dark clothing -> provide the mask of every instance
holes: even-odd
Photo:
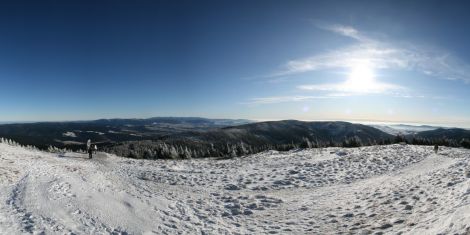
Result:
[[[439,146],[437,145],[435,145],[434,148],[435,153],[437,153],[439,148]]]
[[[89,158],[91,159],[92,158],[92,154],[93,152],[92,148],[89,148],[88,150]]]

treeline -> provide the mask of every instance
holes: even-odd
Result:
[[[401,143],[416,145],[435,145],[453,147],[461,147],[470,148],[470,140],[466,139],[456,140],[448,138],[424,138],[418,137],[408,138],[404,136],[398,135],[391,139],[369,140],[362,140],[356,136],[346,138],[341,142],[331,140],[329,141],[321,141],[303,138],[301,142],[292,142],[288,144],[270,144],[250,145],[241,141],[237,143],[212,143],[185,141],[179,141],[167,142],[160,140],[131,141],[105,147],[103,150],[109,153],[115,154],[119,156],[140,159],[178,159],[201,158],[215,157],[216,158],[226,158],[235,157],[258,153],[269,150],[286,151],[298,149],[334,147],[356,147],[376,145],[385,145]]]
[[[120,156],[141,159],[186,159],[193,158],[224,157],[235,157],[264,151],[274,149],[282,151],[286,151],[297,147],[293,144],[271,145],[266,145],[254,146],[248,145],[242,142],[233,144],[228,143],[224,145],[203,143],[193,143],[189,142],[185,143],[168,143],[158,140],[156,141],[148,140],[142,141],[133,141],[121,143],[113,146],[104,147],[104,151]]]
[[[470,139],[464,138],[460,139],[448,138],[444,137],[438,138],[433,138],[415,137],[415,136],[407,138],[403,136],[398,136],[395,138],[400,140],[400,142],[404,142],[408,144],[417,145],[435,145],[451,147],[459,147],[470,148]]]
[[[3,138],[0,138],[0,143],[6,144],[12,146],[16,146],[29,149],[34,150],[40,150],[36,147],[31,145],[22,145],[19,143],[13,140],[5,138],[1,137]]]
[[[37,146],[31,145],[24,145],[17,142],[11,139],[1,137],[0,139],[0,143],[6,144],[12,146],[16,146],[32,150],[39,151],[45,151],[53,153],[61,153],[72,152],[85,153],[85,150],[79,149],[61,148],[54,146],[51,145],[46,148],[38,148]]]
[[[121,143],[114,145],[103,147],[103,151],[125,157],[141,159],[178,159],[199,158],[216,157],[214,158],[235,157],[242,156],[261,152],[269,150],[286,151],[294,149],[333,147],[355,147],[375,145],[384,145],[393,143],[391,139],[375,140],[362,140],[356,136],[346,138],[341,142],[331,140],[327,141],[322,141],[303,138],[301,142],[293,142],[286,144],[259,144],[251,145],[242,141],[235,143],[212,143],[197,141],[180,140],[176,141],[151,140],[137,141],[130,141]]]
[[[441,146],[470,148],[470,139],[465,138],[459,139],[442,137],[440,138],[427,138],[416,136],[408,136],[398,135],[393,138],[381,139],[377,140],[371,139],[362,139],[357,136],[347,137],[341,141],[312,139],[304,137],[296,141],[292,140],[290,143],[276,144],[263,143],[259,142],[252,144],[248,144],[242,141],[236,142],[226,142],[220,141],[216,142],[186,139],[149,140],[135,141],[130,141],[99,147],[103,151],[124,157],[140,159],[175,159],[206,158],[210,157],[217,158],[229,158],[253,154],[269,150],[286,151],[298,149],[334,147],[356,147],[376,145],[386,145],[390,144],[403,143],[415,145],[437,145]],[[58,148],[50,145],[46,150],[50,152],[68,152],[73,150],[63,148]],[[10,139],[0,138],[0,143],[4,143],[15,146],[22,146],[22,145]],[[34,146],[26,145],[22,147],[33,149],[38,149]]]

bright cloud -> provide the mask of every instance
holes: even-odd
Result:
[[[370,40],[368,37],[360,33],[359,31],[352,27],[336,24],[332,25],[328,24],[319,24],[317,23],[316,25],[318,28],[334,32],[335,33],[361,41],[365,42]]]
[[[470,82],[470,66],[449,53],[434,49],[425,48],[403,43],[394,43],[384,39],[378,40],[371,37],[350,26],[336,25],[327,25],[323,24],[316,27],[353,39],[355,43],[350,46],[324,52],[310,57],[288,61],[281,71],[269,77],[285,77],[290,75],[314,71],[347,71],[343,81],[338,83],[315,83],[296,86],[301,91],[315,91],[321,96],[277,96],[251,99],[247,104],[266,104],[286,102],[297,102],[318,99],[334,98],[361,95],[386,95],[405,98],[425,98],[421,95],[410,95],[410,90],[405,87],[395,84],[382,82],[377,75],[378,71],[386,69],[396,70],[413,71],[437,78]]]
[[[376,45],[356,45],[345,49],[330,52],[305,59],[289,61],[286,65],[286,70],[281,73],[285,75],[310,71],[331,69],[338,68],[350,68],[361,61],[367,60],[374,69],[397,68],[407,68],[407,62],[401,59],[397,54],[402,54],[395,49],[391,48],[384,49],[380,48]]]
[[[306,90],[322,91],[333,92],[330,96],[347,96],[357,94],[370,94],[387,93],[393,91],[405,90],[405,88],[397,85],[380,82],[376,80],[374,72],[374,66],[367,60],[358,60],[353,63],[352,62],[349,74],[347,80],[341,83],[328,84],[324,84],[302,85],[298,87],[299,89]]]
[[[399,43],[394,43],[376,40],[365,35],[351,27],[338,25],[326,26],[322,25],[320,28],[354,39],[357,41],[354,45],[320,54],[308,58],[293,60],[286,63],[284,70],[276,75],[280,76],[311,71],[341,68],[350,68],[359,61],[367,60],[374,69],[396,69],[417,71],[427,75],[442,79],[459,80],[470,82],[470,66],[451,54],[439,50],[426,48]]]
[[[325,96],[273,96],[275,97],[270,97],[254,98],[244,104],[256,105],[257,104],[272,104],[276,103],[293,102],[298,102],[310,100],[321,99],[330,99],[335,97]]]
[[[329,96],[347,96],[361,94],[377,94],[386,93],[392,90],[401,90],[405,88],[392,84],[390,84],[375,82],[370,84],[365,87],[361,87],[357,85],[351,84],[350,80],[345,82],[337,84],[331,84],[309,85],[302,85],[297,87],[302,90],[318,91],[322,91],[337,92],[335,93],[330,93]],[[394,94],[393,92],[389,94]]]

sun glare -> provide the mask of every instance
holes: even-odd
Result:
[[[362,92],[369,91],[374,89],[376,83],[373,69],[367,61],[362,62],[355,64],[357,65],[352,66],[351,73],[350,71],[349,77],[345,84],[347,89],[351,91],[358,92]]]

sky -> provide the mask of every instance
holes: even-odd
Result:
[[[195,116],[213,118],[242,118],[256,120],[298,119],[303,120],[333,120],[435,124],[470,127],[470,25],[470,6],[463,1],[170,1],[72,1],[1,1],[0,6],[0,121],[45,121],[86,120],[102,118],[143,118],[157,116]]]

